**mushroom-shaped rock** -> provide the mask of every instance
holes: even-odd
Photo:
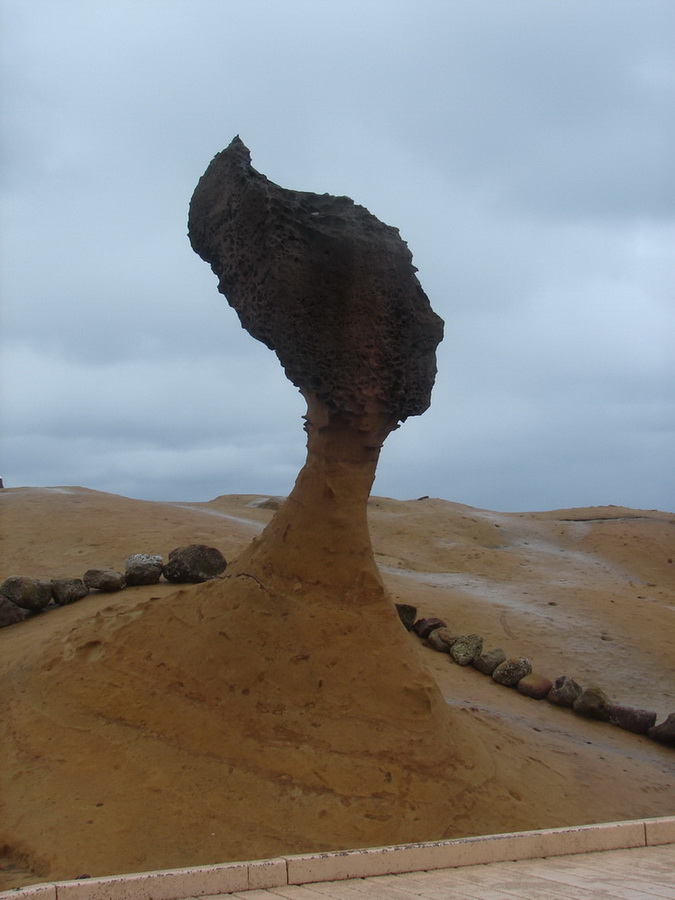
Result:
[[[219,279],[219,288],[237,312],[244,328],[276,352],[290,380],[307,396],[315,397],[330,415],[357,416],[376,411],[392,426],[427,409],[436,371],[435,350],[443,335],[443,322],[433,311],[415,273],[411,253],[396,228],[386,225],[349,198],[289,190],[275,185],[251,166],[250,152],[238,137],[214,158],[197,185],[189,208],[189,236],[193,249],[208,262]]]

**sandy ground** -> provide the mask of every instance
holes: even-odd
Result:
[[[669,747],[522,696],[471,669],[458,667],[374,609],[347,609],[319,597],[269,606],[238,593],[223,612],[221,584],[177,588],[165,583],[108,595],[97,595],[0,631],[0,691],[4,867],[0,888],[47,879],[195,864],[272,854],[670,814],[675,811],[675,756]],[[376,558],[392,600],[417,605],[420,615],[438,615],[459,632],[483,634],[486,645],[532,658],[535,671],[553,677],[569,673],[582,684],[598,683],[617,701],[658,711],[659,721],[675,709],[675,515],[611,507],[522,514],[493,513],[435,499],[400,501],[372,497],[368,510]],[[136,552],[163,554],[184,543],[211,543],[233,560],[274,515],[263,497],[232,495],[206,503],[150,503],[78,488],[19,488],[1,491],[2,547],[0,579],[12,574],[81,576],[88,567],[123,568],[125,557]],[[440,725],[429,675],[441,691],[447,716]],[[226,633],[228,655],[215,650],[215,636]],[[307,693],[330,677],[330,691]],[[430,707],[436,726],[427,730],[425,711]],[[392,650],[384,654],[373,628]]]

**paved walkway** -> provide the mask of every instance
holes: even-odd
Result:
[[[340,900],[364,900],[368,897],[388,900],[517,900],[611,900],[675,900],[675,844],[519,861],[349,880],[285,886],[266,890],[253,890],[218,896],[246,900],[320,900],[325,897]]]

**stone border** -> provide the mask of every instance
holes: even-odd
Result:
[[[23,900],[187,900],[198,897],[206,898],[240,891],[430,870],[670,844],[675,842],[675,816],[462,838],[442,841],[287,856],[268,859],[41,884],[0,893],[0,900],[19,898]]]

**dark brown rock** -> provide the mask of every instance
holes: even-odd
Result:
[[[663,722],[648,729],[648,736],[654,740],[662,743],[675,744],[675,713],[671,713]]]
[[[517,684],[517,689],[520,693],[533,699],[540,700],[545,698],[548,694],[552,686],[552,680],[537,673],[531,672],[519,680]]]
[[[135,554],[126,559],[125,570],[125,581],[127,586],[134,586],[154,584],[158,583],[161,577],[163,568],[163,561],[160,555]]]
[[[164,577],[169,581],[175,583],[200,583],[216,577],[224,572],[227,566],[227,561],[221,552],[216,548],[201,544],[192,544],[174,549],[169,553],[168,562],[163,568]]]
[[[60,605],[66,605],[80,600],[89,593],[89,589],[83,580],[79,578],[61,578],[53,579],[51,583],[52,595],[55,602]]]
[[[52,595],[52,589],[51,582],[47,580],[28,576],[10,576],[0,584],[0,594],[6,597],[19,607],[35,612],[42,611],[50,602]]]
[[[444,626],[431,631],[427,638],[427,642],[431,648],[441,652],[448,653],[455,642],[456,638],[448,627]]]
[[[417,616],[417,607],[409,604],[396,604],[396,608],[401,621],[408,631],[412,630]]]
[[[569,676],[561,676],[556,678],[551,689],[548,694],[546,699],[553,704],[563,707],[571,708],[581,693],[582,689],[580,685],[573,679]]]
[[[123,574],[111,569],[91,569],[85,572],[83,578],[84,582],[90,590],[96,590],[102,592],[115,592],[121,590],[125,587],[125,579]]]
[[[289,379],[306,395],[311,394],[332,414],[361,417],[373,403],[394,422],[427,410],[436,371],[435,350],[443,335],[443,321],[434,313],[415,274],[411,253],[396,228],[384,224],[349,198],[283,189],[252,168],[249,151],[237,136],[230,145],[213,159],[192,195],[189,216],[189,236],[193,249],[208,262],[219,279],[219,288],[236,311],[244,328],[277,353]]]
[[[610,708],[609,715],[609,723],[638,734],[647,734],[649,729],[655,725],[657,714],[655,712],[637,708],[620,705],[614,705]]]
[[[485,653],[481,653],[478,657],[473,660],[473,666],[482,673],[491,676],[498,665],[506,660],[506,655],[502,648],[495,648]]]
[[[499,665],[493,672],[492,677],[494,681],[505,686],[513,687],[517,685],[520,680],[531,672],[532,668],[531,661],[525,657],[509,658]]]
[[[426,618],[421,618],[414,623],[413,629],[418,636],[422,638],[427,638],[433,630],[444,626],[447,624],[442,620],[435,617],[430,617]]]
[[[19,623],[25,619],[28,614],[28,611],[20,607],[4,595],[0,594],[0,628]]]
[[[573,709],[575,713],[586,717],[604,721],[609,719],[612,702],[606,693],[599,686],[592,685],[583,689],[573,704]]]
[[[468,635],[458,635],[450,650],[450,654],[455,662],[461,666],[465,666],[469,665],[481,654],[483,645],[483,637],[474,634]]]

